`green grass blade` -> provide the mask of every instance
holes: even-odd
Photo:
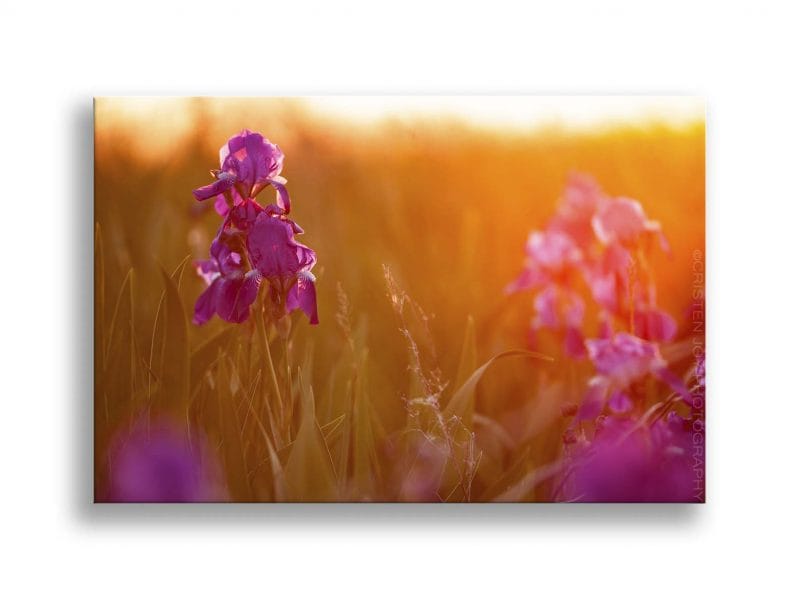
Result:
[[[290,500],[319,501],[331,501],[337,499],[336,488],[336,479],[330,454],[316,419],[314,408],[313,390],[303,382],[302,372],[298,376],[302,400],[302,413],[301,424],[291,449],[285,469],[285,474],[290,493]]]
[[[477,367],[477,357],[476,340],[475,323],[473,317],[470,315],[467,320],[460,358],[455,380],[455,387],[457,388],[462,386]]]
[[[235,330],[233,327],[227,327],[203,343],[192,351],[190,358],[190,381],[192,386],[196,386],[200,383],[203,376],[215,363],[218,357],[218,351],[226,348],[234,336]]]
[[[552,361],[550,357],[534,352],[523,350],[509,350],[498,354],[490,359],[470,375],[464,383],[453,395],[449,403],[443,411],[443,415],[447,418],[454,416],[458,416],[467,427],[471,426],[472,416],[474,409],[474,396],[477,385],[489,367],[500,359],[516,357]]]
[[[171,407],[180,408],[184,412],[188,408],[189,400],[189,378],[190,374],[189,363],[188,324],[186,314],[175,282],[162,267],[161,272],[165,288],[164,319],[164,349],[162,373],[162,399]]]

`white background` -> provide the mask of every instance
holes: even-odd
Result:
[[[461,2],[447,6],[432,2],[167,2],[3,2],[0,10],[3,242],[0,295],[2,326],[0,591],[2,597],[160,598],[325,597],[331,596],[404,597],[720,597],[729,592],[772,598],[797,593],[798,489],[798,239],[800,108],[798,14],[790,2],[615,1]],[[258,506],[147,508],[91,507],[91,328],[91,95],[180,94],[279,95],[329,93],[692,93],[706,96],[708,112],[709,424],[708,505],[676,508],[549,506],[432,507],[352,506],[324,508]]]

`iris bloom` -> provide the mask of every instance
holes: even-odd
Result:
[[[666,240],[661,231],[660,223],[647,219],[640,202],[627,198],[614,198],[601,203],[592,219],[592,226],[597,237],[604,245],[611,245],[617,243],[626,246],[634,245],[644,234],[657,234],[665,251],[667,247]]]
[[[540,292],[534,300],[535,315],[531,323],[532,333],[534,334],[542,329],[564,332],[564,342],[566,354],[574,358],[581,358],[585,356],[586,352],[581,328],[584,317],[585,305],[580,295],[564,287],[556,285],[549,285]]]
[[[273,305],[284,308],[287,313],[299,308],[308,316],[311,324],[318,324],[316,300],[315,279],[311,271],[316,261],[316,254],[312,249],[296,241],[294,237],[295,231],[293,223],[288,220],[269,214],[265,211],[258,216],[252,226],[247,237],[247,247],[251,262],[260,275],[269,282]]]
[[[618,387],[626,387],[635,381],[650,373],[655,373],[666,366],[666,362],[661,356],[657,345],[646,341],[626,333],[617,333],[610,339],[593,339],[586,342],[590,358],[598,372]]]
[[[551,223],[550,227],[569,235],[580,248],[587,248],[594,242],[594,234],[592,226],[592,219],[599,205],[605,201],[606,197],[594,179],[588,176],[579,174],[572,174],[568,180],[564,194],[559,203],[556,214]]]
[[[597,416],[607,404],[613,412],[622,413],[629,411],[634,406],[629,394],[630,385],[648,376],[653,376],[667,384],[688,403],[690,402],[688,391],[682,381],[670,372],[656,344],[626,333],[617,333],[606,339],[592,339],[586,341],[588,355],[598,373],[589,383],[587,393],[578,415],[579,420],[591,419]]]
[[[544,285],[559,277],[569,268],[577,265],[581,259],[581,252],[571,237],[564,233],[555,229],[549,229],[543,232],[537,231],[531,233],[526,244],[526,258],[524,271],[518,278],[507,287],[506,292],[510,293]]]
[[[593,220],[598,238],[604,246],[597,258],[584,264],[583,274],[595,301],[607,312],[606,319],[615,314],[625,322],[632,318],[634,334],[646,340],[662,342],[672,340],[677,330],[677,325],[671,316],[655,306],[655,289],[641,284],[632,275],[638,264],[634,259],[634,247],[642,235],[652,233],[660,236],[666,249],[666,242],[657,223],[646,220],[639,204],[625,199],[607,200]]]
[[[530,234],[526,246],[526,260],[525,269],[516,280],[507,286],[506,292],[511,293],[532,288],[543,288],[534,299],[535,315],[531,323],[531,339],[534,340],[539,330],[548,329],[565,333],[565,348],[567,355],[578,358],[584,355],[583,337],[580,330],[583,320],[584,304],[579,295],[570,290],[566,284],[570,271],[582,261],[582,253],[570,236],[553,227],[543,232],[536,231]]]
[[[629,293],[630,279],[630,268],[633,263],[632,257],[629,251],[620,245],[614,244],[604,249],[598,258],[584,265],[583,271],[584,277],[595,300],[603,309],[613,314],[619,314],[622,310],[624,302]]]
[[[205,324],[216,312],[223,320],[233,323],[241,323],[248,319],[250,312],[250,305],[256,300],[261,279],[257,271],[245,271],[242,254],[231,250],[227,244],[218,237],[211,244],[211,259],[194,262],[197,272],[204,280],[208,286],[196,301],[193,322],[198,325]]]
[[[643,339],[654,342],[665,342],[670,341],[674,338],[677,331],[677,323],[669,314],[657,308],[650,306],[640,306],[635,309],[633,316],[634,331],[635,335]]]
[[[204,324],[216,313],[227,322],[241,323],[249,318],[251,304],[256,300],[262,279],[269,285],[267,300],[273,309],[271,316],[277,319],[296,309],[302,310],[314,325],[318,322],[315,279],[311,271],[316,261],[315,251],[296,241],[294,236],[304,232],[289,216],[290,202],[285,186],[286,180],[280,176],[284,158],[282,151],[258,133],[244,130],[231,138],[220,150],[220,170],[212,172],[218,181],[193,191],[198,200],[214,199],[214,208],[224,219],[211,248],[211,259],[196,263],[197,271],[208,286],[198,299],[195,307],[194,324]],[[263,208],[254,197],[269,184],[277,190],[277,202]]]
[[[223,193],[219,193],[215,198],[214,205],[215,210],[221,217],[227,217],[233,208],[239,207],[246,204],[249,199],[242,197],[235,188],[233,188]]]
[[[287,180],[280,175],[284,159],[283,153],[277,145],[271,143],[260,134],[244,129],[241,133],[230,138],[220,150],[220,170],[212,170],[212,175],[217,178],[215,182],[194,190],[194,197],[200,201],[216,197],[215,206],[218,211],[223,210],[219,195],[225,198],[231,195],[230,202],[235,203],[233,196],[234,190],[243,199],[255,198],[262,189],[269,185],[277,190],[277,204],[283,212],[290,213],[290,198],[285,185]]]
[[[558,229],[551,228],[541,232],[537,231],[530,234],[526,246],[526,262],[524,271],[516,280],[507,286],[506,292],[511,293],[532,288],[543,288],[534,300],[535,315],[531,323],[531,339],[534,339],[539,330],[547,329],[565,332],[565,348],[567,355],[577,358],[584,356],[583,337],[580,330],[583,320],[584,304],[579,295],[570,290],[566,284],[570,271],[582,261],[582,253],[571,237]]]

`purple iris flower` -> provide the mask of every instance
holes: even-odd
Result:
[[[653,376],[665,383],[683,398],[685,402],[690,403],[689,393],[684,383],[668,369],[667,364],[661,355],[657,344],[626,333],[617,333],[608,338],[586,340],[589,359],[593,362],[598,374],[590,380],[586,395],[577,416],[578,420],[594,419],[607,404],[613,412],[622,413],[629,411],[634,405],[627,391],[631,384],[648,376]]]
[[[240,323],[248,319],[251,305],[257,299],[262,279],[267,281],[268,289],[264,299],[272,308],[271,316],[276,319],[296,309],[302,310],[314,325],[318,323],[315,278],[311,271],[316,261],[316,253],[294,239],[304,230],[288,217],[290,202],[285,186],[286,180],[279,175],[285,158],[279,148],[257,133],[245,130],[230,138],[220,151],[220,170],[213,172],[218,181],[193,191],[198,200],[214,198],[214,208],[224,219],[211,247],[211,259],[195,263],[197,270],[208,286],[198,299],[195,306],[194,324],[204,324],[216,313],[226,321]],[[263,207],[254,198],[268,184],[277,190],[277,202]]]
[[[223,229],[233,229],[246,233],[261,213],[265,212],[271,216],[280,216],[291,225],[295,234],[302,234],[303,230],[299,225],[286,216],[286,212],[280,205],[272,204],[263,207],[256,201],[250,198],[243,199],[235,189],[231,193],[218,195],[214,205],[217,212],[224,218]]]
[[[309,270],[303,270],[297,273],[297,281],[287,294],[286,307],[288,313],[298,308],[307,315],[311,324],[318,324],[317,302],[316,298],[315,277]]]
[[[600,374],[606,377],[620,387],[624,387],[650,373],[654,373],[666,366],[666,362],[661,356],[657,345],[646,341],[626,333],[617,333],[610,339],[593,339],[586,342],[590,358]]]
[[[185,428],[164,419],[149,423],[141,420],[131,431],[118,434],[110,448],[108,500],[114,502],[189,502],[226,500],[226,495],[221,481],[219,465],[208,448],[204,438],[197,432],[193,432],[190,441]]]
[[[233,323],[242,323],[249,317],[251,304],[256,300],[260,283],[260,277],[257,271],[252,270],[246,272],[242,255],[231,250],[227,243],[218,237],[211,244],[211,259],[194,262],[197,272],[204,280],[208,286],[196,301],[193,322],[198,325],[205,324],[216,312],[223,320]]]
[[[296,226],[289,220],[265,211],[258,215],[247,236],[247,247],[252,265],[269,284],[274,304],[285,309],[287,313],[298,308],[308,316],[311,324],[318,324],[316,299],[315,279],[311,271],[316,261],[316,255],[313,250],[295,240]]]
[[[193,193],[196,199],[200,201],[214,197],[218,212],[224,210],[220,195],[224,198],[235,191],[241,198],[254,198],[264,187],[271,185],[277,192],[277,205],[286,213],[290,212],[290,198],[285,185],[287,180],[280,175],[284,159],[283,153],[277,145],[271,143],[260,134],[244,129],[241,133],[230,138],[220,150],[220,169],[211,172],[217,178],[214,183],[195,189]],[[234,198],[230,198],[230,203],[235,204]]]

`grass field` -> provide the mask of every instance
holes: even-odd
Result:
[[[670,251],[649,243],[640,250],[649,286],[658,290],[658,306],[675,319],[678,333],[658,346],[671,371],[696,392],[692,346],[697,328],[694,263],[705,247],[705,131],[703,121],[669,125],[652,121],[591,127],[543,126],[535,130],[489,127],[431,115],[369,124],[321,115],[297,100],[165,100],[140,110],[123,100],[99,99],[96,104],[95,144],[95,494],[97,500],[299,500],[564,501],[587,499],[570,491],[571,448],[594,442],[595,424],[575,426],[572,406],[582,407],[595,369],[590,359],[566,357],[557,335],[530,336],[534,293],[505,293],[523,268],[529,232],[546,228],[573,173],[589,174],[608,195],[638,199],[648,218],[659,222]],[[260,132],[283,149],[293,217],[305,231],[299,240],[314,249],[319,326],[295,311],[289,333],[255,316],[238,325],[215,318],[201,327],[191,323],[194,303],[205,287],[192,262],[205,257],[221,220],[209,202],[197,203],[191,191],[210,182],[209,170],[218,168],[218,147],[243,128]],[[631,420],[664,421],[667,403],[686,419],[692,407],[679,405],[665,381],[647,376],[630,384]],[[170,452],[186,457],[190,467],[175,463],[165,473],[189,472],[184,494],[143,497],[119,491],[156,478]],[[575,278],[564,284],[587,301],[584,336],[596,338],[599,325],[586,286]],[[129,482],[119,481],[127,460],[139,471]]]

